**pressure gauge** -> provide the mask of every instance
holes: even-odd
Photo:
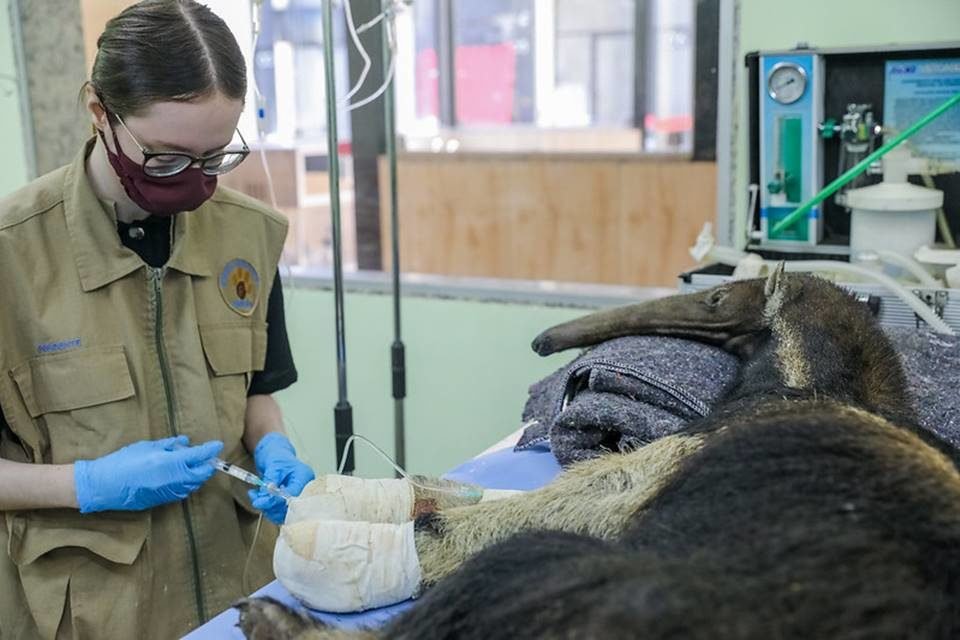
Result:
[[[782,62],[773,66],[768,75],[767,86],[770,97],[782,104],[790,104],[795,102],[803,96],[807,82],[807,74],[804,68],[793,62]]]

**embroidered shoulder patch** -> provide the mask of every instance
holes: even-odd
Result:
[[[219,289],[224,300],[230,308],[239,314],[245,316],[251,315],[257,306],[260,290],[260,276],[252,264],[245,260],[238,258],[227,263],[219,275]]]

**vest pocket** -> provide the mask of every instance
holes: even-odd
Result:
[[[48,451],[43,453],[43,461],[59,464],[100,457],[125,445],[147,437],[146,429],[139,419],[135,390],[123,345],[111,345],[79,349],[64,353],[34,357],[13,368],[10,373],[17,386],[25,409],[47,441]]]
[[[265,362],[267,334],[266,324],[252,319],[199,325],[199,330],[203,349],[210,371],[210,381],[225,443],[229,449],[232,442],[238,441],[243,434],[247,392],[254,372],[262,370]]]
[[[66,510],[6,513],[8,544],[7,553],[16,567],[30,613],[42,637],[53,637],[60,622],[69,589],[73,603],[72,615],[82,620],[84,625],[105,631],[119,621],[111,618],[124,618],[129,631],[136,629],[137,611],[145,604],[140,602],[146,570],[139,558],[148,534],[149,516],[148,512],[113,512],[89,516]]]

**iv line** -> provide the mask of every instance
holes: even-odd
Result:
[[[338,469],[338,474],[343,474],[348,454],[355,440],[360,440],[376,451],[398,473],[411,485],[429,491],[434,491],[451,494],[467,498],[481,499],[483,492],[483,488],[472,484],[453,481],[461,486],[456,487],[430,486],[417,481],[402,468],[380,448],[369,439],[361,435],[353,434],[346,441]]]

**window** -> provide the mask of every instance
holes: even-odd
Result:
[[[239,168],[221,178],[224,184],[238,189],[269,204],[276,198],[277,208],[291,220],[283,258],[285,263],[294,267],[328,267],[332,262],[327,136],[327,105],[323,43],[323,0],[269,0],[261,6],[261,31],[251,58],[257,85],[263,97],[263,119],[257,128],[253,120],[245,122],[244,133],[255,152]],[[357,265],[350,117],[346,109],[338,108],[339,151],[341,160],[340,198],[343,223],[344,269],[355,270]],[[334,12],[335,73],[338,93],[343,97],[349,88],[346,28],[342,10]],[[222,15],[239,14],[229,22],[240,44],[252,42],[251,18],[235,0],[219,0]],[[263,170],[263,161],[270,167],[270,182]]]
[[[663,283],[683,266],[687,230],[703,223],[696,215],[682,216],[665,232],[659,221],[677,217],[674,209],[712,215],[711,189],[690,186],[711,184],[710,166],[683,162],[653,164],[629,159],[646,151],[689,152],[692,143],[695,0],[418,0],[397,13],[395,88],[401,150],[522,152],[502,161],[462,153],[455,163],[412,154],[401,161],[401,248],[405,270],[433,274],[591,282]],[[251,146],[262,148],[272,175],[279,209],[291,219],[284,261],[302,273],[331,266],[330,211],[321,0],[264,0],[263,30],[251,59],[267,105],[262,138],[250,135]],[[382,114],[374,106],[349,114],[339,109],[344,266],[347,271],[389,263],[384,204],[386,195],[377,193],[377,144],[363,137],[382,125]],[[334,45],[338,92],[342,98],[349,89],[348,65],[356,65],[341,6],[334,13]],[[258,152],[223,181],[269,203],[269,193]],[[356,163],[352,155],[351,118],[356,125]],[[242,14],[234,0],[217,0]],[[589,151],[587,157],[552,152]],[[530,151],[548,152],[541,157],[523,157]],[[627,154],[612,161],[602,153]],[[250,31],[237,37],[249,43]]]
[[[600,3],[589,0],[556,0],[556,68],[551,95],[546,100],[551,108],[551,118],[544,118],[542,124],[558,126],[608,126],[633,127],[635,118],[634,99],[634,77],[635,73],[634,32],[636,6],[634,0],[616,0]]]
[[[258,85],[268,107],[265,111],[264,130],[269,141],[284,144],[304,143],[326,144],[326,95],[324,78],[322,2],[318,0],[287,0],[280,2],[275,1],[263,4],[261,30],[253,56],[253,62]],[[343,88],[348,82],[346,33],[341,20],[335,20],[335,61],[338,87]],[[340,138],[349,137],[349,121],[347,112],[340,110],[339,119]]]
[[[455,0],[452,5],[455,78],[455,91],[456,123],[461,126],[482,125],[535,124],[534,77],[535,73],[534,38],[534,0],[486,0],[482,3],[471,0]]]
[[[413,44],[401,48],[398,58],[399,129],[411,150],[519,150],[664,151],[689,152],[692,146],[695,0],[419,0],[401,21],[401,30]]]

